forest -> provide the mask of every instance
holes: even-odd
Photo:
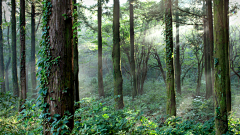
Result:
[[[240,6],[239,0],[0,0],[0,131],[0,135],[105,135],[223,135],[235,135],[240,134]]]

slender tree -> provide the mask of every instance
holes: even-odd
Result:
[[[206,28],[204,30],[206,34],[206,38],[207,42],[206,41],[207,45],[206,43],[205,59],[206,63],[205,61],[206,83],[206,93],[205,97],[208,99],[212,94],[213,92],[212,88],[213,90],[212,84],[213,80],[212,82],[212,73],[211,68],[212,70],[212,65],[211,61],[212,57],[211,54],[212,56],[213,37],[213,33],[212,28],[213,30],[212,22],[212,15],[209,14],[212,14],[212,9],[211,5],[212,7],[211,0],[210,2],[207,0],[206,3],[207,9],[206,7],[208,19],[206,19],[206,22],[203,22],[206,24]],[[210,8],[209,5],[209,3],[210,4]],[[211,18],[209,18],[210,16]]]
[[[16,11],[16,4],[15,0],[11,0],[12,6],[11,18],[12,30],[12,78],[13,88],[14,96],[20,97],[19,96],[19,88],[18,84],[17,69],[17,62],[16,57],[17,59],[16,54],[17,54],[16,49],[16,15],[15,17]]]
[[[226,30],[227,30],[226,26],[228,25],[224,24],[225,23],[227,18],[227,13],[224,13],[226,4],[223,0],[214,0],[214,36],[215,34],[214,41],[214,57],[215,77],[215,85],[214,83],[215,90],[214,88],[215,94],[214,93],[215,99],[215,121],[216,135],[221,135],[226,133],[228,129],[227,109],[226,102],[227,102],[226,95],[226,87],[227,89],[226,82],[227,77],[226,74],[227,70],[226,67],[227,61],[226,63],[226,58],[227,56],[225,51],[227,44],[226,36],[228,36]]]
[[[36,63],[35,56],[35,34],[36,36],[35,31],[36,31],[35,28],[35,2],[36,1],[32,0],[31,5],[31,56],[30,60],[31,76],[32,87],[33,93],[37,94],[36,93],[36,66],[35,68]]]
[[[73,40],[74,52],[74,96],[75,102],[78,102],[80,100],[79,97],[79,81],[78,79],[79,75],[78,77],[79,72],[78,59],[78,39],[77,24],[78,23],[77,20],[78,16],[77,11],[77,7],[76,5],[74,7],[74,33],[73,32],[74,36]],[[74,4],[75,4],[77,3],[76,2],[76,0],[73,0]]]
[[[132,96],[133,100],[134,98],[137,94],[137,87],[136,80],[135,65],[134,50],[134,19],[133,4],[134,1],[133,0],[129,0],[130,12],[130,42],[131,46],[130,53],[130,58],[131,72],[133,84]]]
[[[3,36],[2,27],[2,0],[0,0],[0,27],[1,25],[0,30],[0,87],[3,93],[4,91],[5,93],[5,83],[4,79],[5,81],[4,76],[4,64],[3,49],[3,39],[2,34]]]
[[[48,129],[52,128],[50,123],[54,121],[52,118],[57,115],[60,116],[56,118],[60,119],[64,116],[69,117],[67,125],[70,131],[73,129],[74,125],[74,74],[73,67],[74,69],[73,60],[73,29],[72,31],[73,23],[73,19],[72,15],[73,11],[73,5],[72,0],[47,0],[44,8],[45,8],[43,19],[45,25],[43,29],[46,33],[44,35],[44,40],[48,41],[47,46],[46,44],[46,49],[49,49],[48,56],[49,61],[47,59],[46,62],[53,61],[54,62],[46,66],[52,66],[50,67],[46,67],[49,72],[49,76],[47,79],[47,83],[45,83],[47,90],[46,96],[44,97],[44,101],[47,105],[46,113],[49,113],[51,119],[47,122],[44,126],[44,134],[47,135],[51,134]],[[51,11],[51,14],[48,12]],[[51,48],[50,50],[49,45]]]
[[[179,17],[178,10],[176,10],[176,64],[175,68],[176,67],[175,69],[176,73],[176,77],[177,91],[180,95],[181,93],[181,79],[180,81],[181,76],[181,72],[180,57],[180,52],[179,37]],[[176,0],[176,7],[178,7],[178,0]]]
[[[230,113],[231,111],[231,92],[230,75],[230,61],[229,44],[229,15],[228,17],[229,9],[229,0],[224,0],[224,17],[225,17],[227,18],[224,18],[224,22],[225,26],[224,32],[226,35],[226,45],[224,51],[225,49],[226,67],[226,92],[227,112]]]
[[[20,77],[21,93],[21,105],[23,105],[26,99],[26,63],[25,65],[26,59],[25,61],[26,57],[25,52],[26,51],[25,42],[25,0],[20,0],[20,41],[21,47],[20,54],[21,52],[20,68]],[[20,107],[19,111],[23,111],[21,110],[24,108]]]
[[[103,80],[102,65],[102,0],[98,0],[98,87],[99,97],[104,97],[104,93]]]
[[[166,80],[167,88],[167,115],[172,116],[176,116],[176,104],[175,97],[174,80],[174,75],[173,58],[173,44],[172,27],[172,20],[171,3],[172,5],[171,0],[165,0],[165,26],[166,44],[166,60],[167,76]]]
[[[120,56],[120,38],[119,29],[120,25],[119,21],[120,13],[120,9],[119,0],[114,0],[113,15],[113,48],[112,55],[113,65],[114,87],[114,93],[116,105],[115,104],[116,109],[121,109],[124,107],[123,100],[123,90],[122,92],[123,87],[122,86],[123,82],[121,69]]]

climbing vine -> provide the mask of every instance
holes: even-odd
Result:
[[[42,115],[40,115],[41,119],[43,119],[43,124],[45,124],[46,120],[49,116],[48,109],[49,106],[48,103],[46,103],[44,99],[47,97],[48,91],[48,86],[47,88],[48,82],[48,78],[50,74],[50,69],[53,61],[52,60],[50,52],[50,42],[49,29],[48,21],[51,14],[51,10],[52,6],[51,2],[49,0],[45,0],[41,3],[43,4],[43,8],[42,27],[42,41],[40,42],[41,50],[37,53],[41,56],[38,62],[38,66],[40,69],[37,74],[37,76],[39,76],[40,83],[40,87],[38,100],[39,102],[39,106],[42,111]]]

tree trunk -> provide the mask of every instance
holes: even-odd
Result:
[[[20,0],[20,42],[21,48],[20,53],[21,53],[20,57],[21,55],[20,66],[20,78],[21,92],[20,105],[19,112],[20,112],[25,108],[22,108],[22,106],[24,103],[26,99],[26,66],[25,61],[26,63],[26,57],[25,53],[26,49],[25,44],[25,0]]]
[[[5,70],[4,72],[4,64],[3,49],[3,39],[2,24],[2,0],[0,0],[0,27],[1,25],[0,30],[0,85],[1,91],[5,93],[6,92],[5,87],[5,80],[4,76],[5,78],[4,74]]]
[[[130,59],[131,73],[133,85],[132,94],[132,99],[134,99],[134,98],[137,94],[137,87],[136,80],[135,65],[134,49],[134,19],[133,4],[133,0],[129,0],[130,10],[130,43],[131,47],[130,52]]]
[[[167,76],[166,80],[167,86],[167,115],[172,116],[176,116],[176,104],[175,97],[174,80],[174,74],[173,59],[172,54],[173,56],[173,44],[172,27],[172,19],[171,4],[171,0],[165,0],[165,23],[166,45],[166,62]]]
[[[229,9],[229,0],[225,0],[224,3],[224,24],[225,26],[224,30],[226,43],[225,47],[224,51],[225,50],[226,72],[226,100],[227,112],[230,113],[231,111],[231,91],[230,74],[230,61],[229,44],[229,15],[228,17]]]
[[[120,40],[119,29],[120,25],[119,21],[120,13],[120,9],[119,0],[114,0],[113,15],[113,48],[112,55],[113,65],[114,87],[114,93],[116,105],[116,109],[121,109],[124,107],[123,100],[123,95],[122,86],[123,82],[121,70],[121,66],[120,59],[121,59],[120,54]]]
[[[45,98],[44,96],[44,102],[48,105],[45,113],[49,113],[51,119],[44,126],[44,134],[51,134],[49,129],[52,128],[50,123],[53,122],[53,117],[57,118],[56,115],[59,115],[58,120],[65,116],[69,117],[67,125],[70,133],[74,126],[74,73],[73,66],[74,68],[73,61],[73,29],[72,31],[73,23],[73,19],[72,15],[73,11],[73,7],[72,0],[47,0],[44,8],[46,9],[43,14],[43,21],[45,22],[45,26],[43,26],[44,34],[44,41],[50,41],[45,43],[46,51],[50,51],[46,59],[51,59],[45,62],[50,63],[42,70],[49,70],[49,76],[47,79],[47,83],[43,84],[48,88]],[[54,129],[56,133],[56,129],[61,126],[61,124]],[[51,10],[51,14],[47,13]]]
[[[102,27],[101,29],[102,25],[102,0],[98,0],[98,87],[99,97],[104,97],[104,91],[103,80],[102,65]]]
[[[226,59],[227,61],[226,56],[227,58],[225,51],[227,45],[226,38],[227,35],[225,30],[227,29],[225,23],[227,18],[226,13],[224,13],[225,4],[223,0],[214,0],[214,36],[215,34],[214,41],[215,46],[214,51],[215,49],[214,57],[215,77],[215,85],[214,83],[215,90],[214,88],[215,94],[215,121],[216,135],[220,135],[225,134],[228,130],[228,121],[227,116],[228,116],[227,112],[226,101],[226,87],[227,89],[226,82]]]
[[[15,0],[11,0],[12,6],[11,18],[12,30],[12,78],[13,88],[14,96],[20,97],[19,96],[19,88],[18,84],[17,69],[17,60],[16,53],[17,55],[16,48],[16,15],[15,17],[16,11],[16,5]]]
[[[175,68],[176,66],[175,72],[176,70],[176,77],[177,91],[180,95],[181,93],[181,79],[180,81],[181,76],[181,72],[180,57],[180,52],[179,37],[179,22],[178,24],[179,18],[178,11],[176,11],[176,64]],[[176,5],[178,8],[178,0],[176,0]]]
[[[78,17],[77,10],[77,6],[72,7],[74,8],[74,25],[75,25],[77,26],[75,26],[74,27],[74,34],[73,32],[74,36],[73,40],[74,54],[74,96],[75,102],[76,102],[80,101],[79,94],[79,79],[78,81],[79,75],[78,77],[79,71],[78,55],[78,39],[77,24],[78,23],[77,19]],[[75,3],[73,4],[76,4],[76,0],[72,1]]]
[[[31,56],[30,61],[31,67],[30,65],[31,69],[31,76],[32,88],[32,92],[34,96],[32,97],[36,97],[37,93],[36,86],[36,69],[35,64],[36,66],[35,53],[35,5],[34,0],[31,4]]]

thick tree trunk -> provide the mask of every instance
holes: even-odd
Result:
[[[1,25],[0,30],[0,87],[2,92],[6,92],[5,87],[5,79],[4,72],[5,74],[4,68],[4,64],[3,49],[3,39],[2,24],[2,0],[0,0],[0,27]]]
[[[50,54],[49,52],[50,61],[57,61],[52,63],[49,69],[49,74],[47,86],[48,90],[45,99],[44,97],[44,102],[48,104],[48,112],[52,118],[57,114],[59,114],[58,120],[64,117],[62,116],[68,116],[66,117],[72,116],[68,120],[67,126],[71,132],[74,126],[74,77],[73,66],[74,68],[73,61],[73,32],[72,28],[73,24],[73,16],[72,18],[73,7],[72,0],[49,0],[47,5],[51,5],[46,9],[51,11],[51,15],[47,14],[50,19],[46,19],[46,10],[44,13],[45,18],[45,22],[47,20],[47,25],[43,28],[49,36],[49,39],[47,35],[45,40],[49,41],[49,46]],[[47,130],[51,128],[51,126],[48,122],[44,127],[44,134],[49,134],[51,133]],[[54,121],[50,118],[50,122]]]
[[[98,87],[99,97],[104,97],[104,91],[103,80],[102,65],[102,0],[98,0]]]
[[[32,88],[32,92],[34,96],[35,98],[37,93],[36,86],[36,69],[35,64],[36,66],[35,53],[35,5],[34,0],[31,4],[31,56],[30,60],[31,76]]]
[[[77,26],[74,26],[74,31],[76,32],[72,33],[75,35],[73,39],[74,53],[74,96],[75,102],[78,102],[80,100],[79,95],[79,79],[78,81],[79,75],[78,77],[79,71],[78,55],[78,37]],[[77,11],[77,6],[74,6],[74,24],[76,25],[78,23],[77,20],[78,16]],[[76,1],[76,0],[73,1],[75,5]]]
[[[12,8],[11,16],[12,32],[12,78],[13,88],[14,96],[20,97],[19,96],[19,88],[18,84],[17,69],[17,60],[16,53],[17,55],[16,48],[16,15],[15,17],[16,11],[16,5],[15,0],[11,0]]]
[[[180,81],[181,76],[181,72],[180,57],[180,52],[179,37],[179,25],[178,21],[179,23],[179,18],[178,11],[176,11],[176,64],[175,68],[176,66],[175,72],[176,70],[176,77],[177,91],[180,95],[181,93],[181,79]],[[178,0],[176,0],[176,5],[178,8]]]
[[[133,4],[133,0],[129,0],[130,16],[130,42],[131,46],[130,53],[130,59],[131,73],[132,79],[131,77],[133,84],[132,95],[132,99],[134,99],[134,98],[137,94],[137,85],[136,83],[137,79],[136,81],[135,65],[134,49],[134,19]]]
[[[172,19],[171,4],[171,0],[165,0],[165,23],[166,45],[166,60],[167,76],[166,80],[167,86],[167,115],[172,116],[176,116],[176,104],[175,97],[174,80],[174,74],[173,59],[172,54],[173,56],[173,43],[172,26]]]
[[[21,48],[20,52],[21,56],[20,65],[20,78],[21,92],[21,96],[20,100],[21,100],[19,111],[21,112],[24,108],[22,108],[22,106],[24,103],[26,99],[26,66],[25,61],[26,63],[26,57],[25,53],[26,49],[25,44],[25,0],[20,0],[20,42]]]
[[[113,15],[113,48],[112,55],[113,65],[114,87],[114,93],[116,105],[116,109],[121,109],[124,107],[123,98],[123,90],[122,92],[123,87],[122,86],[123,82],[121,70],[121,66],[120,59],[121,59],[120,52],[120,40],[119,29],[120,25],[119,21],[120,13],[120,9],[119,0],[114,0]]]
[[[215,93],[214,98],[215,96],[215,121],[216,135],[221,135],[226,133],[228,129],[227,109],[226,102],[227,102],[226,97],[226,87],[227,89],[226,82],[226,77],[227,79],[226,72],[226,63],[227,65],[226,58],[226,54],[225,50],[227,45],[226,38],[227,34],[226,33],[226,28],[227,30],[225,23],[227,18],[226,13],[224,13],[225,4],[223,0],[214,0],[214,36],[215,34],[214,41],[215,46],[214,51],[215,49],[214,57],[215,77],[215,85],[214,83],[215,90],[214,88]]]

